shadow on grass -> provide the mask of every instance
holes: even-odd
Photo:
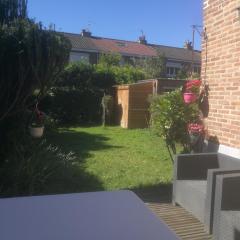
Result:
[[[129,190],[133,191],[135,194],[145,202],[152,203],[170,203],[172,198],[172,184],[170,183],[166,184],[162,184],[143,186],[138,188],[130,189]]]
[[[48,194],[59,193],[81,192],[98,191],[104,190],[101,182],[98,177],[88,172],[85,167],[84,164],[91,155],[90,151],[98,151],[113,148],[120,148],[120,147],[107,144],[106,141],[110,139],[100,134],[91,134],[84,132],[79,132],[67,129],[62,129],[61,132],[53,132],[47,136],[48,141],[52,144],[60,148],[62,152],[66,153],[73,152],[75,159],[71,165],[61,170],[61,172],[58,177],[57,175],[50,185],[46,187],[46,191]]]

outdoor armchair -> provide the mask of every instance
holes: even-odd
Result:
[[[202,153],[198,154],[181,154],[176,157],[174,164],[173,189],[173,204],[178,204],[180,205],[190,212],[202,222],[205,225],[207,232],[212,233],[214,205],[215,193],[216,176],[226,173],[240,173],[240,160],[223,154],[217,153]]]
[[[213,236],[215,240],[240,240],[240,190],[239,192],[240,186],[240,173],[236,174],[226,174],[220,175],[216,177],[215,201],[214,208],[214,215],[213,232]]]

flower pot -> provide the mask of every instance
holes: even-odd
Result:
[[[183,94],[184,102],[188,104],[195,102],[197,99],[197,95],[193,93],[189,92]]]
[[[203,133],[195,133],[197,132],[193,133],[194,132],[190,133],[189,134],[190,139],[191,151],[193,153],[198,153],[202,152],[204,143],[204,137]]]
[[[44,126],[40,127],[29,127],[29,131],[31,136],[35,138],[39,138],[42,137],[44,130]]]

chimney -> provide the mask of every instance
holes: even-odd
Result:
[[[146,46],[147,42],[145,35],[141,35],[139,38],[139,41],[138,42],[142,44],[145,44]]]
[[[193,50],[192,42],[188,41],[186,41],[184,45],[184,48],[188,50]]]
[[[81,33],[81,36],[84,37],[91,37],[92,33],[87,29],[83,29]]]

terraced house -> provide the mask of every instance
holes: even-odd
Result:
[[[69,38],[72,44],[72,48],[70,56],[70,61],[79,61],[83,60],[92,64],[97,64],[100,54],[105,53],[119,53],[122,57],[122,63],[132,63],[136,59],[141,59],[151,57],[156,57],[159,53],[165,56],[167,61],[166,65],[167,69],[166,73],[166,77],[175,77],[178,71],[183,68],[189,69],[192,65],[194,73],[200,73],[201,69],[201,52],[196,50],[193,51],[192,48],[191,43],[186,43],[184,48],[180,48],[160,45],[152,44],[148,43],[145,36],[140,36],[138,41],[132,41],[113,39],[101,37],[93,36],[90,31],[86,30],[82,30],[81,34],[65,33],[63,34],[68,38]]]

